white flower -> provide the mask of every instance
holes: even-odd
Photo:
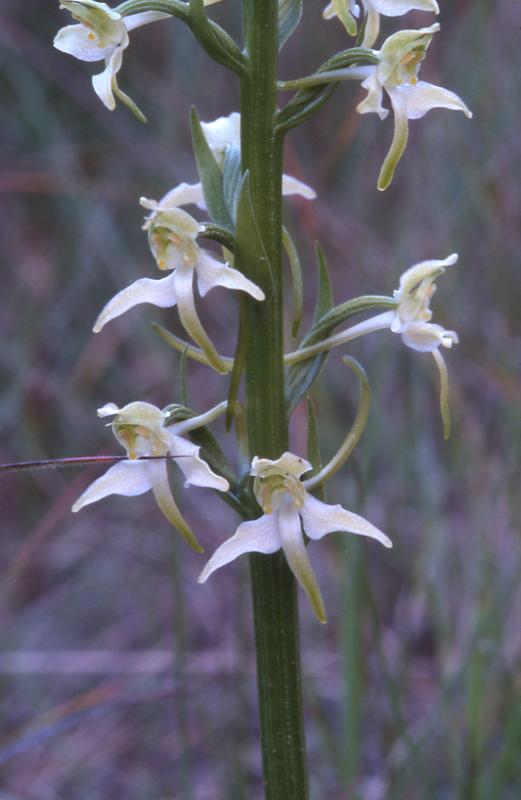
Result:
[[[265,515],[255,520],[243,522],[238,528],[234,536],[227,540],[216,550],[199,577],[199,582],[203,583],[217,569],[229,563],[244,553],[252,552],[272,554],[282,548],[289,566],[310,600],[313,609],[320,621],[325,622],[326,618],[322,597],[306,549],[303,530],[311,540],[317,540],[332,532],[341,531],[370,537],[376,539],[388,548],[392,546],[387,536],[364,518],[344,509],[339,505],[329,505],[320,501],[306,491],[306,482],[301,480],[301,476],[312,468],[310,463],[287,451],[277,460],[254,457],[250,472],[255,478],[253,491]]]
[[[154,405],[144,402],[132,402],[120,409],[111,402],[98,410],[98,417],[115,416],[112,427],[116,439],[126,449],[129,460],[121,461],[92,483],[74,504],[71,511],[76,512],[85,506],[111,495],[136,496],[152,490],[159,507],[163,513],[196,551],[203,552],[193,533],[181,514],[171,492],[168,478],[166,457],[171,457],[184,473],[187,484],[225,491],[229,489],[228,481],[213,472],[208,465],[199,455],[200,448],[180,435],[207,423],[209,415],[203,415],[166,427],[166,415]],[[139,460],[145,456],[150,460]]]
[[[258,301],[263,301],[265,296],[262,290],[240,272],[219,261],[209,252],[199,247],[196,239],[203,226],[177,205],[197,201],[198,189],[194,194],[194,186],[182,184],[169,193],[159,202],[142,198],[140,203],[151,211],[145,222],[144,228],[148,233],[150,247],[160,270],[173,270],[167,277],[159,280],[146,278],[139,279],[113,297],[102,310],[93,328],[94,332],[98,332],[111,320],[139,304],[149,303],[162,308],[177,306],[181,322],[190,336],[204,351],[211,365],[218,371],[224,373],[228,370],[206,333],[196,311],[194,293],[194,277],[197,282],[199,293],[203,297],[213,288],[218,286],[245,292]]]
[[[57,33],[53,44],[59,50],[87,62],[105,61],[105,68],[100,74],[93,76],[92,81],[95,92],[109,110],[114,110],[116,103],[114,95],[127,105],[138,118],[144,121],[144,116],[132,100],[119,88],[116,77],[122,65],[123,52],[129,45],[128,32],[138,27],[171,16],[164,13],[152,11],[135,14],[123,17],[105,3],[94,0],[62,0],[60,7],[68,10],[79,24],[66,26]]]
[[[435,280],[444,273],[446,268],[457,263],[459,255],[453,254],[444,260],[430,260],[416,264],[401,275],[398,289],[392,294],[397,302],[396,309],[378,314],[348,328],[316,344],[290,354],[286,358],[287,363],[294,363],[378,330],[388,329],[401,335],[403,343],[418,352],[431,352],[440,373],[440,406],[444,427],[444,434],[447,439],[450,432],[450,420],[448,394],[448,370],[439,348],[450,348],[459,341],[455,331],[445,329],[440,325],[430,322],[432,315],[430,301],[435,291]]]
[[[393,17],[403,15],[412,10],[422,10],[439,14],[439,7],[436,0],[360,0],[366,16],[362,47],[372,47],[378,36],[380,28],[380,15]],[[337,16],[345,27],[350,35],[356,35],[357,29],[356,19],[360,14],[360,7],[355,0],[332,0],[324,10],[323,15],[326,20]]]
[[[227,147],[240,149],[240,114],[236,111],[225,117],[221,117],[213,121],[201,123],[202,130],[210,148],[219,166],[223,168]],[[289,175],[283,175],[282,182],[282,192],[284,196],[298,195],[310,200],[317,198],[314,190],[306,184]],[[205,208],[201,187],[200,201],[195,201],[200,208]],[[194,188],[201,185],[197,183]]]
[[[401,31],[388,38],[377,53],[381,59],[377,65],[345,69],[346,77],[352,69],[354,75],[366,77],[361,86],[369,91],[367,98],[358,105],[357,110],[360,114],[375,113],[382,119],[386,118],[389,112],[382,105],[384,91],[388,94],[394,112],[395,126],[392,144],[381,169],[378,181],[378,187],[381,191],[387,188],[391,182],[394,172],[407,144],[409,119],[418,119],[434,108],[443,108],[462,111],[469,118],[473,116],[463,101],[452,91],[418,80],[418,72],[434,33],[439,30],[439,25],[435,24],[429,28]]]

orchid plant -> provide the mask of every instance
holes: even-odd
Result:
[[[107,109],[113,112],[118,98],[143,122],[145,116],[117,84],[130,31],[148,23],[174,20],[187,25],[210,57],[237,76],[241,92],[240,112],[202,123],[194,109],[190,123],[199,182],[177,184],[159,200],[139,199],[147,213],[143,226],[155,265],[166,277],[139,277],[109,300],[96,319],[93,330],[100,335],[107,323],[142,304],[175,309],[189,342],[156,324],[153,328],[182,354],[183,379],[188,358],[219,372],[223,385],[222,402],[208,410],[193,410],[175,400],[164,409],[143,401],[104,405],[97,415],[112,419],[112,432],[127,454],[87,488],[72,507],[75,512],[110,495],[137,496],[151,490],[162,513],[196,552],[204,549],[175,501],[169,482],[167,460],[174,460],[188,484],[211,489],[237,511],[241,519],[233,537],[222,531],[220,543],[200,573],[202,584],[218,569],[234,569],[237,557],[250,554],[256,641],[263,760],[266,800],[305,800],[308,796],[298,643],[297,588],[301,587],[319,621],[326,622],[325,604],[308,553],[309,544],[337,531],[365,537],[390,547],[390,538],[360,514],[322,500],[322,487],[344,465],[362,435],[368,419],[370,395],[368,376],[354,358],[343,358],[359,383],[359,406],[346,437],[326,466],[321,465],[318,443],[311,435],[305,457],[291,453],[288,424],[292,411],[309,397],[332,351],[363,335],[386,329],[399,334],[406,347],[433,354],[441,378],[440,403],[446,437],[449,433],[448,369],[440,351],[458,342],[457,334],[432,321],[430,305],[436,281],[458,258],[422,261],[404,272],[393,295],[367,295],[333,303],[328,265],[322,248],[318,248],[319,288],[314,319],[298,347],[285,353],[283,255],[289,261],[293,301],[292,333],[295,338],[302,320],[303,274],[297,246],[282,220],[282,198],[293,194],[312,201],[317,195],[307,184],[283,172],[283,145],[289,131],[315,114],[343,81],[359,81],[368,95],[356,106],[359,114],[376,113],[382,120],[390,113],[383,103],[388,97],[394,116],[394,137],[378,178],[377,189],[387,190],[408,142],[408,121],[439,107],[472,115],[462,99],[452,91],[418,80],[418,72],[439,25],[394,31],[377,47],[382,16],[394,20],[413,10],[439,14],[436,0],[331,0],[322,11],[325,19],[338,18],[345,37],[356,37],[309,76],[281,81],[278,74],[278,52],[299,25],[303,0],[234,0],[243,10],[244,44],[240,46],[205,10],[218,0],[128,0],[115,7],[93,0],[64,0],[59,4],[76,22],[59,30],[54,47],[81,60],[104,63],[104,70],[92,78],[95,91]],[[239,306],[236,352],[224,357],[201,321],[196,306],[215,287],[231,290]],[[222,414],[237,436],[237,464],[229,463],[210,427]],[[307,403],[310,431],[316,428],[311,402]],[[294,92],[290,99],[280,106],[280,92]],[[350,317],[365,313],[366,318],[353,324]]]

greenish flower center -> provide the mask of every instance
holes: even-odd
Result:
[[[192,238],[185,236],[168,227],[160,226],[153,226],[150,238],[159,269],[165,270],[172,269],[169,257],[172,249],[181,254],[184,263],[188,266],[194,266],[198,260],[199,248],[197,244]]]
[[[117,417],[113,424],[113,431],[115,436],[120,443],[127,451],[128,457],[133,460],[141,456],[149,455],[158,456],[166,455],[168,448],[159,431],[157,431],[140,423],[136,423],[124,421],[119,421]]]
[[[425,57],[426,51],[426,46],[420,46],[408,52],[402,57],[388,79],[388,85],[393,86],[398,86],[404,84],[409,84],[413,85],[417,83],[417,78],[421,63]]]
[[[300,479],[289,473],[272,475],[264,477],[256,477],[254,483],[254,493],[259,504],[266,514],[270,514],[277,510],[284,495],[290,494],[298,508],[302,508],[306,494],[305,489]]]

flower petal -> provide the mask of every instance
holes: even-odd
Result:
[[[440,346],[450,348],[453,343],[458,343],[459,340],[456,332],[447,330],[438,324],[426,322],[410,322],[401,326],[400,331],[404,344],[413,349],[420,352],[433,352],[439,349]]]
[[[191,268],[179,267],[173,274],[175,293],[181,323],[187,332],[192,338],[204,351],[212,367],[224,375],[228,370],[206,333],[197,314],[195,307],[193,288],[193,280],[194,272]]]
[[[307,199],[312,200],[316,198],[316,192],[309,186],[303,182],[289,175],[283,175],[282,180],[282,192],[284,196],[295,195],[299,195]]]
[[[114,95],[114,91],[116,83],[116,74],[120,69],[122,64],[123,50],[121,47],[117,47],[107,59],[105,70],[101,73],[92,77],[92,83],[96,93],[106,107],[110,110],[114,110],[116,105]]]
[[[439,371],[440,379],[440,413],[443,421],[444,439],[446,440],[450,437],[451,423],[449,396],[449,380],[447,367],[444,359],[439,349],[433,351],[432,354]]]
[[[229,145],[233,145],[240,146],[240,114],[236,111],[226,117],[222,117],[207,123],[202,121],[201,125],[204,135],[214,156],[219,163],[223,162],[225,149]]]
[[[196,552],[204,552],[188,524],[183,517],[173,497],[168,479],[167,467],[167,463],[165,459],[159,459],[155,461],[147,461],[145,466],[152,490],[157,503],[160,509],[164,515]]]
[[[108,403],[102,407],[97,410],[97,417],[103,418],[108,416],[112,416],[120,412],[120,408],[114,403]]]
[[[164,19],[172,18],[170,14],[153,11],[148,11],[129,15],[122,18],[127,31],[130,31],[147,24]]]
[[[394,90],[391,98],[394,110],[394,131],[392,143],[384,161],[379,175],[377,187],[381,192],[387,189],[391,182],[398,163],[404,153],[408,139],[408,118],[404,108],[401,104],[395,102]]]
[[[204,583],[213,572],[229,563],[245,553],[252,552],[267,554],[272,554],[281,548],[281,543],[273,515],[265,515],[255,520],[242,523],[237,529],[235,535],[221,544],[210,559],[198,578],[198,583]]]
[[[347,32],[351,36],[356,36],[357,30],[356,20],[350,10],[353,9],[353,3],[349,1],[349,9],[348,6],[347,0],[332,0],[331,5],[333,9],[333,15],[328,11],[329,7],[325,8],[324,15],[328,13],[327,19],[331,16],[337,16],[340,21],[344,26]]]
[[[195,267],[199,293],[203,297],[213,288],[219,286],[229,289],[243,291],[247,293],[255,299],[261,301],[265,299],[264,292],[255,284],[247,278],[239,271],[232,268],[227,264],[221,262],[216,259],[208,252],[200,249],[199,259]]]
[[[201,183],[191,184],[183,182],[166,193],[159,203],[143,198],[140,199],[140,204],[146,208],[158,211],[173,208],[190,204],[194,204],[202,210],[206,210],[203,191]]]
[[[83,61],[90,62],[94,62],[105,59],[110,56],[114,49],[113,43],[103,48],[97,44],[97,38],[91,38],[95,35],[88,28],[81,24],[75,24],[66,26],[59,30],[54,39],[53,44],[59,51],[69,54]]]
[[[93,329],[95,333],[100,332],[107,323],[137,305],[144,303],[150,303],[161,308],[175,306],[176,302],[174,273],[162,279],[141,278],[114,296],[105,306],[98,317]]]
[[[317,540],[328,534],[336,531],[345,532],[366,536],[376,539],[386,547],[392,547],[391,541],[385,534],[364,518],[346,510],[339,505],[327,505],[307,492],[301,512],[304,529],[309,538]]]
[[[361,114],[372,113],[377,113],[382,120],[388,116],[389,111],[383,107],[382,103],[383,97],[383,90],[377,74],[377,67],[375,66],[371,71],[368,77],[362,82],[361,86],[368,91],[368,95],[357,107],[357,112]]]
[[[377,12],[385,16],[399,16],[407,13],[412,10],[419,10],[430,11],[436,14],[439,14],[439,7],[436,0],[366,0]]]
[[[284,553],[289,566],[298,582],[308,596],[314,612],[319,620],[324,624],[327,620],[323,600],[307,551],[304,541],[298,509],[292,498],[288,495],[282,503],[279,509],[274,515],[277,519],[279,528],[279,533]]]
[[[116,76],[114,76],[112,84],[113,92],[122,103],[127,106],[137,119],[142,123],[146,123],[147,119],[134,101],[124,92],[120,88],[117,82]]]
[[[72,511],[76,512],[85,506],[98,501],[110,495],[115,494],[125,496],[138,496],[151,489],[151,482],[144,462],[130,461],[121,462],[112,467],[103,475],[91,484],[76,501],[72,507]]]
[[[313,468],[310,462],[290,452],[285,451],[279,459],[275,460],[264,458],[254,457],[251,464],[250,475],[255,477],[266,478],[271,476],[288,474],[298,478]]]
[[[371,48],[377,40],[380,30],[380,15],[374,6],[372,0],[366,0],[365,4],[367,9],[364,33],[361,47]]]
[[[227,480],[213,472],[208,464],[199,455],[200,447],[194,444],[183,437],[171,434],[171,441],[170,452],[179,467],[185,476],[186,480],[185,485],[192,485],[203,487],[213,488],[221,491],[228,491],[230,487]]]
[[[400,107],[400,113],[405,113],[408,119],[417,119],[422,117],[432,109],[439,108],[462,111],[468,118],[472,118],[472,113],[460,97],[450,90],[419,80],[415,85],[405,84],[387,89],[395,110]]]

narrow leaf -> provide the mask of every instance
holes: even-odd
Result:
[[[226,419],[225,423],[227,432],[230,430],[235,413],[235,409],[242,375],[245,366],[248,346],[246,300],[242,294],[239,298],[239,320],[237,344],[227,399],[228,403],[226,413]]]
[[[269,297],[273,288],[273,275],[271,266],[263,244],[257,223],[251,199],[249,174],[247,171],[243,177],[238,199],[237,208],[235,262],[242,265],[247,265],[247,271],[243,270],[249,279],[262,288],[267,296],[265,302],[269,302]]]
[[[302,267],[297,249],[293,240],[286,228],[284,226],[282,237],[283,245],[287,255],[290,268],[292,292],[293,312],[293,318],[291,332],[293,339],[297,336],[302,317],[303,307],[303,282]]]
[[[281,49],[298,25],[302,16],[303,0],[279,0],[279,49]]]
[[[327,360],[327,353],[319,355],[312,359],[290,367],[287,373],[286,382],[286,395],[288,407],[290,411],[298,404],[308,391],[322,370]],[[321,246],[317,242],[316,247],[319,286],[314,315],[314,324],[330,310],[333,304],[332,290],[327,261]],[[302,345],[306,342],[308,337],[304,338]]]
[[[187,21],[194,35],[213,59],[242,76],[247,70],[245,59],[239,47],[229,34],[217,24],[208,18],[203,0],[189,0],[189,12]]]
[[[318,473],[321,469],[322,463],[317,421],[314,406],[312,399],[308,395],[306,404],[308,424],[307,433],[307,455],[308,461],[312,464],[313,468],[310,477]],[[325,491],[322,484],[313,493],[319,500],[325,501]]]
[[[333,301],[332,286],[329,273],[329,269],[326,257],[322,247],[319,242],[316,242],[315,248],[317,260],[319,285],[317,299],[314,314],[314,323],[324,316],[333,307]]]
[[[242,175],[241,168],[241,155],[240,148],[229,144],[226,148],[223,171],[223,194],[225,206],[232,221],[235,222],[237,214],[237,205],[241,188]]]
[[[188,405],[187,375],[187,348],[185,347],[181,354],[179,369],[179,377],[180,391],[181,403],[186,406]]]
[[[232,221],[225,204],[223,193],[223,175],[204,135],[196,109],[193,107],[191,113],[191,127],[193,147],[206,205],[212,221],[228,229],[232,229]]]

